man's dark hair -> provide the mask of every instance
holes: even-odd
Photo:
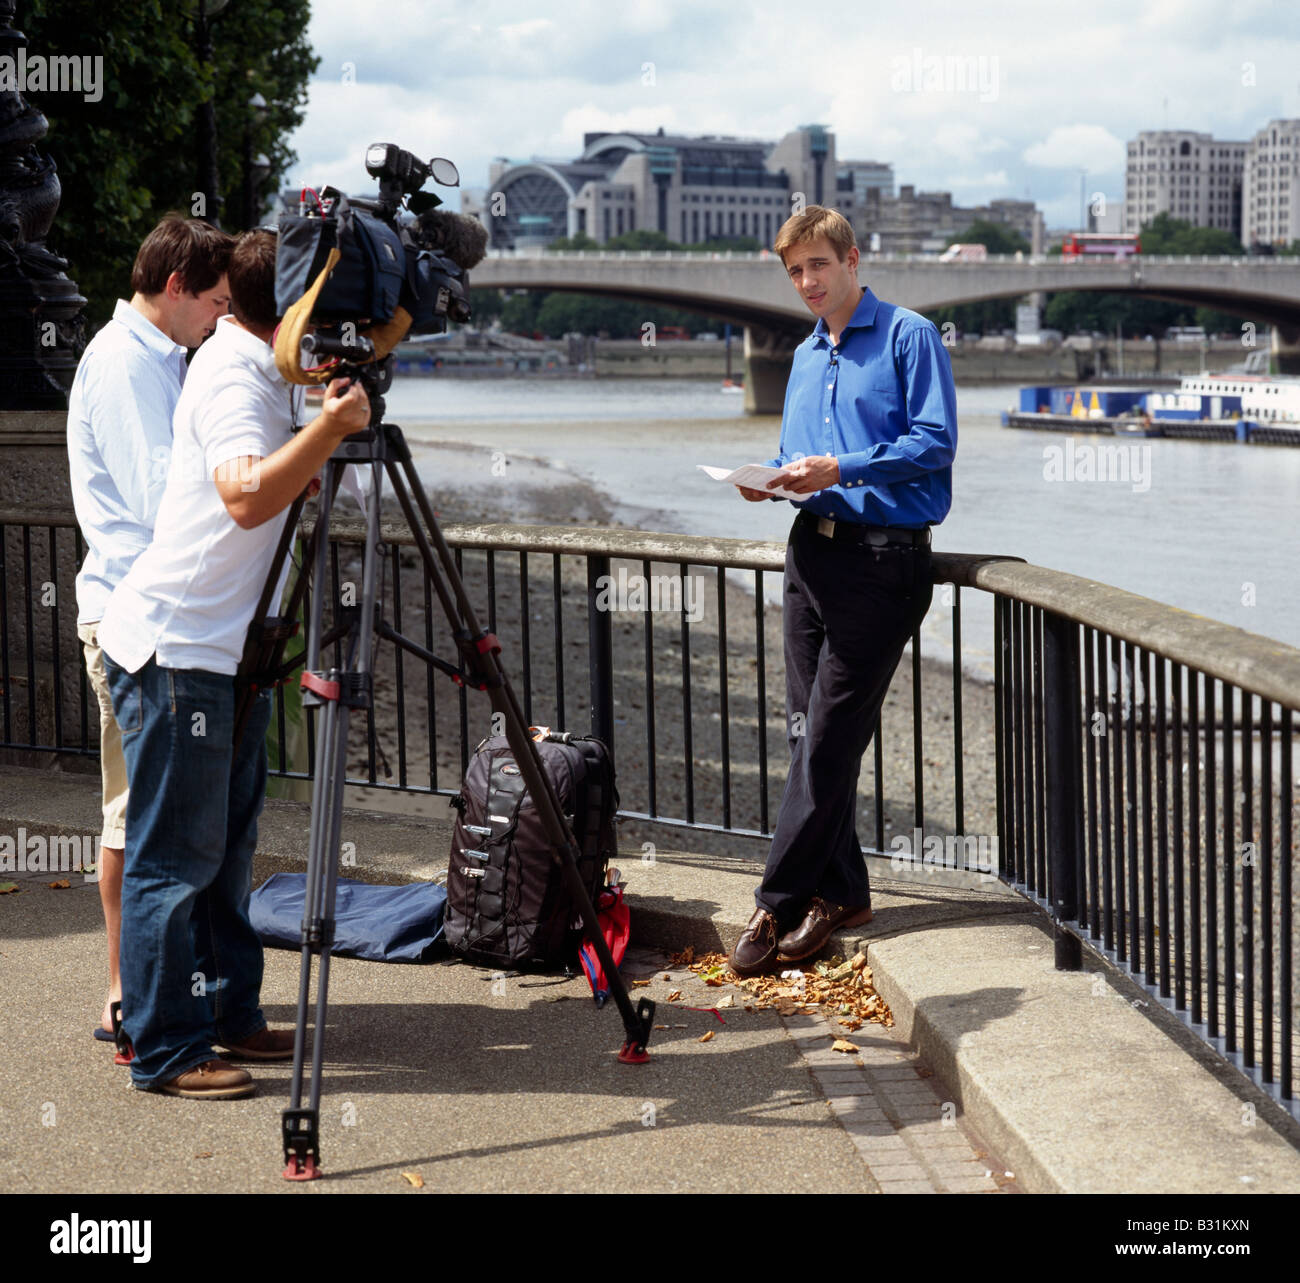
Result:
[[[195,296],[214,287],[226,272],[234,241],[229,235],[201,220],[186,218],[177,213],[168,213],[141,243],[132,271],[131,284],[132,292],[149,298],[162,293],[171,274],[179,273],[185,290]]]
[[[269,231],[258,229],[241,233],[235,242],[228,269],[232,312],[238,322],[258,330],[273,329],[280,319],[276,311],[275,285],[277,237]]]

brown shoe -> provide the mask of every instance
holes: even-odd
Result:
[[[775,917],[770,912],[757,907],[745,930],[741,935],[729,959],[729,965],[736,974],[743,977],[752,976],[771,969],[776,960],[778,931]]]
[[[267,1061],[292,1059],[294,1043],[294,1030],[273,1031],[265,1027],[262,1030],[238,1043],[231,1043],[219,1041],[218,1045],[232,1055],[240,1058]]]
[[[231,1065],[223,1060],[214,1058],[157,1087],[157,1091],[176,1096],[199,1099],[234,1099],[253,1095],[256,1089],[254,1081],[246,1070]]]
[[[780,961],[798,961],[815,955],[825,947],[836,930],[847,927],[865,925],[872,920],[873,912],[870,906],[841,906],[829,904],[819,896],[815,896],[810,902],[804,918],[796,928],[782,936],[778,945]]]

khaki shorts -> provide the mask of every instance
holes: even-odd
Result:
[[[114,717],[102,652],[97,642],[97,622],[78,625],[78,638],[82,641],[88,677],[99,703],[103,826],[101,844],[111,849],[122,850],[125,845],[125,820],[128,792],[128,785],[120,731]]]

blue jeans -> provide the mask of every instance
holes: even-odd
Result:
[[[122,904],[122,1020],[136,1050],[131,1069],[136,1086],[147,1088],[165,1083],[213,1057],[213,1042],[241,1042],[266,1026],[258,1001],[263,969],[262,947],[250,923],[248,910],[257,825],[265,794],[267,764],[264,740],[270,712],[269,692],[257,697],[237,752],[233,750],[234,678],[210,672],[162,668],[152,658],[138,673],[129,674],[104,655],[115,718],[120,726],[129,785]]]

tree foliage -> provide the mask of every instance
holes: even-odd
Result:
[[[195,43],[195,1],[131,0],[31,0],[20,5],[16,26],[26,34],[29,55],[103,56],[102,98],[93,103],[74,93],[28,95],[49,120],[49,133],[38,146],[57,163],[63,194],[48,246],[70,260],[70,273],[87,297],[91,329],[102,323],[129,288],[129,273],[139,243],[159,218],[171,208],[192,214],[198,179],[196,124],[200,104],[211,97],[215,104],[223,227],[236,231],[242,224],[241,192],[246,149],[271,161],[260,192],[269,197],[295,158],[285,140],[304,116],[308,79],[318,62],[306,41],[309,0],[231,0],[224,11],[211,18],[212,61],[202,64]],[[248,104],[258,92],[270,109],[261,117]]]

